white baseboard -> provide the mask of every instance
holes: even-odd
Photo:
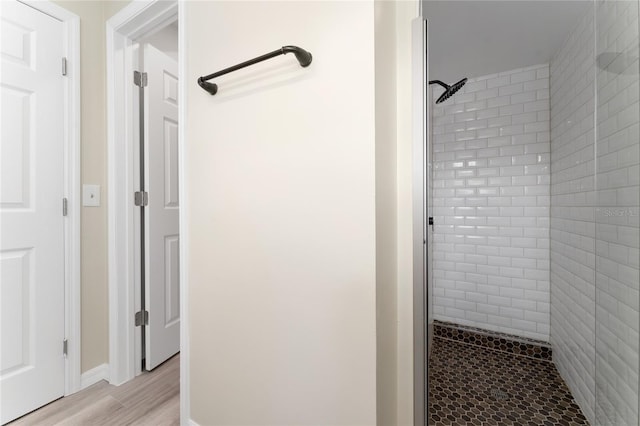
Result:
[[[109,381],[109,364],[105,363],[81,374],[81,389],[84,389],[102,380]]]
[[[194,420],[190,419],[187,421],[189,422],[189,426],[199,426],[198,423],[197,424]]]

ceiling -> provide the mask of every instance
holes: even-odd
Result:
[[[593,3],[589,1],[574,0],[570,1],[489,1],[423,0],[423,10],[428,21],[430,74],[428,78],[442,80],[450,84],[464,77],[470,78],[537,64],[548,63],[571,31]]]

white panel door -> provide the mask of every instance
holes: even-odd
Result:
[[[145,302],[149,315],[149,321],[146,331],[146,369],[151,370],[175,354],[180,350],[179,251],[179,205],[178,182],[178,69],[177,62],[151,45],[144,45],[144,66],[148,76],[148,84],[145,95],[145,155],[147,192],[150,194],[145,217],[146,254],[145,265]]]
[[[62,204],[63,190],[63,77],[60,72],[63,53],[62,22],[21,3],[11,1],[0,4],[1,98],[0,187],[0,344],[0,423],[5,423],[62,396],[64,392],[64,359],[63,355],[64,323],[64,253]]]

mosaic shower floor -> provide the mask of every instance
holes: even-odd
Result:
[[[567,425],[589,425],[566,385],[551,361],[510,353],[451,339],[434,336],[429,372],[429,425],[542,425],[546,426]]]

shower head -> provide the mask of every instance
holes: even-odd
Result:
[[[454,84],[450,86],[443,82],[439,80],[433,80],[429,81],[429,84],[436,84],[440,85],[446,89],[443,94],[436,100],[436,104],[442,103],[457,92],[467,82],[467,78],[463,78],[463,79]]]

